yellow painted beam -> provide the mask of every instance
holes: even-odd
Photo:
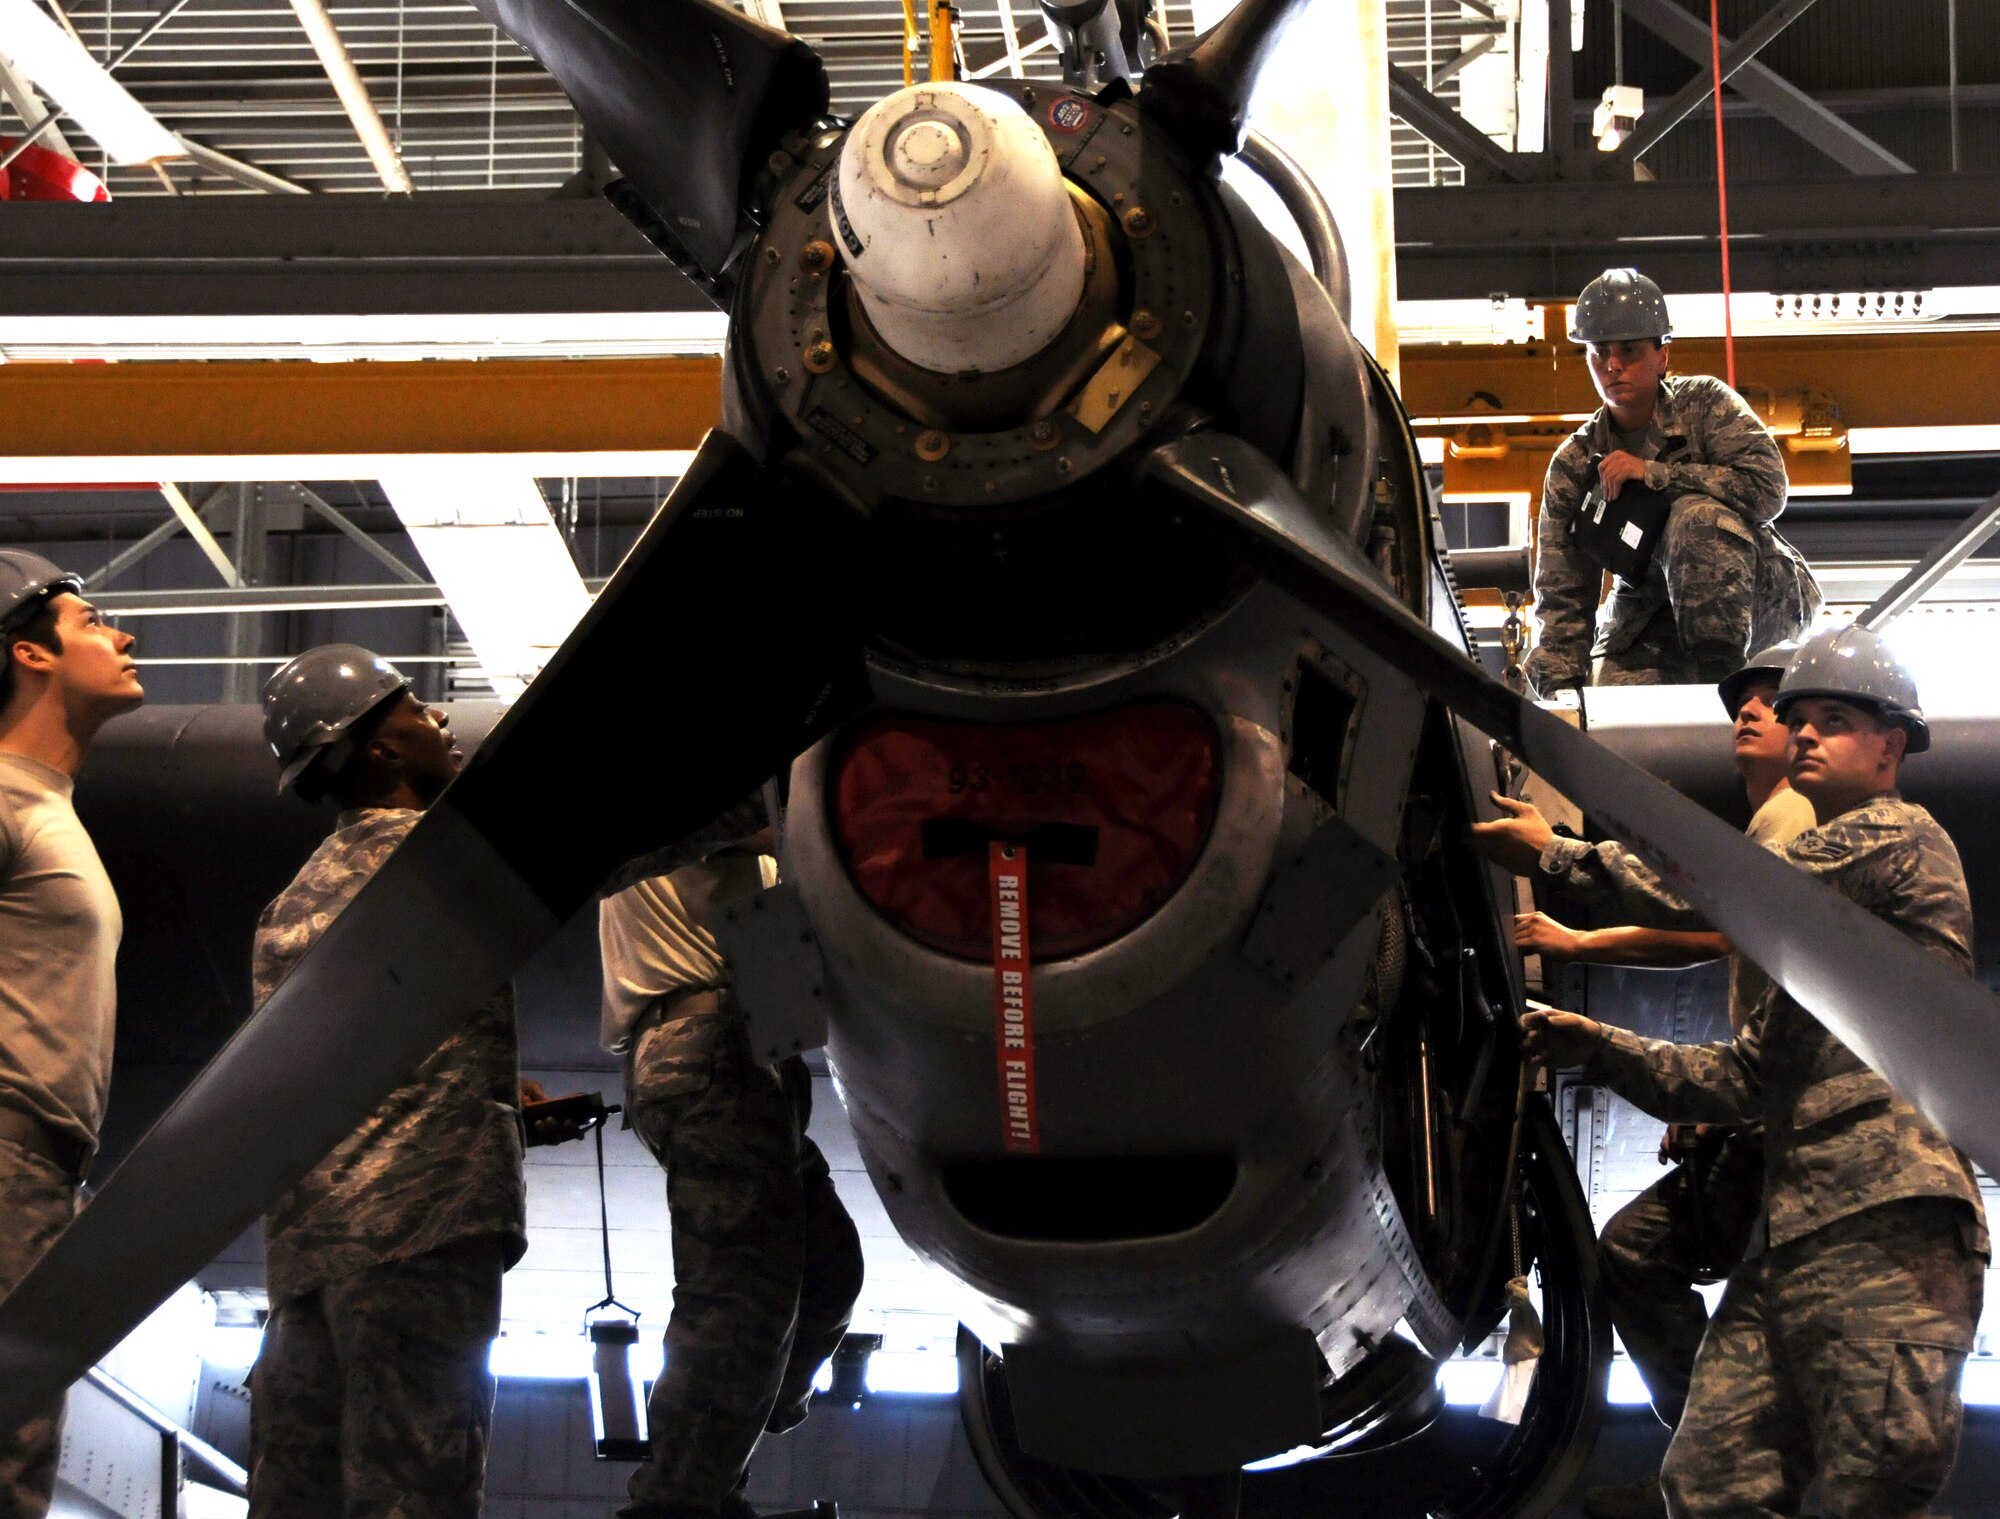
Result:
[[[720,363],[712,358],[305,363],[159,362],[0,365],[0,456],[22,459],[340,455],[621,453],[690,450],[719,418]],[[1845,427],[1983,425],[1993,422],[1992,376],[2000,373],[2000,332],[1763,339],[1739,344],[1739,372],[1748,390],[1825,390],[1838,401]],[[1420,420],[1482,411],[1543,416],[1586,413],[1597,404],[1579,354],[1564,342],[1501,348],[1422,346],[1403,350],[1403,396],[1410,414]],[[1720,344],[1692,341],[1675,345],[1675,365],[1685,371],[1714,372],[1721,363]]]
[[[1738,341],[1739,388],[1747,393],[1822,390],[1837,398],[1846,427],[1987,425],[1993,421],[1992,377],[2000,372],[2000,332],[1831,334]],[[1565,342],[1507,346],[1429,346],[1404,348],[1401,395],[1412,418],[1460,416],[1486,409],[1508,414],[1554,415],[1588,413],[1598,405],[1579,347]],[[1722,374],[1724,363],[1720,340],[1679,340],[1672,345],[1672,368],[1685,373]]]
[[[720,415],[720,363],[708,357],[571,361],[525,360],[314,363],[190,362],[0,365],[0,454],[17,457],[360,455],[632,452],[693,449]]]

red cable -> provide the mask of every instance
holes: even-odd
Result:
[[[1731,304],[1731,282],[1722,89],[1723,85],[1720,54],[1718,0],[1710,0],[1711,26],[1711,57],[1714,87],[1713,96],[1715,126],[1722,288],[1724,303],[1726,380],[1732,389],[1737,387]]]

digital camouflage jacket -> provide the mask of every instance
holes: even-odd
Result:
[[[512,987],[507,988],[453,1035],[358,1128],[280,1199],[265,1219],[268,1289],[274,1306],[373,1265],[415,1256],[476,1235],[501,1236],[509,1266],[525,1251],[525,1205],[517,1040]],[[422,816],[399,808],[342,812],[337,827],[260,917],[253,955],[253,998],[259,1007]]]
[[[1742,1034],[1727,1044],[1679,1045],[1609,1028],[1585,1070],[1649,1113],[1667,1121],[1729,1123],[1761,1118],[1766,1128],[1766,1205],[1771,1246],[1780,1246],[1841,1218],[1902,1198],[1939,1197],[1965,1202],[1984,1225],[1980,1197],[1969,1163],[1929,1121],[1790,996],[1773,987]],[[1972,918],[1968,891],[1956,847],[1927,811],[1886,792],[1798,837],[1780,851],[1788,863],[1821,879],[1966,974],[1972,970]],[[1635,855],[1615,844],[1592,845],[1558,836],[1543,854],[1542,867],[1570,888],[1649,926],[1686,929],[1710,926]]]
[[[1763,629],[1797,627],[1797,607],[1811,586],[1812,607],[1818,607],[1817,589],[1804,562],[1771,526],[1787,504],[1787,479],[1781,449],[1749,405],[1723,382],[1707,375],[1667,376],[1638,455],[1648,461],[1643,484],[1655,490],[1710,498],[1730,510],[1726,529],[1755,544],[1759,562],[1751,648],[1759,647]],[[1589,682],[1592,655],[1625,648],[1668,603],[1664,556],[1656,556],[1640,584],[1616,578],[1600,619],[1597,606],[1605,570],[1569,540],[1570,525],[1597,483],[1591,459],[1621,448],[1607,409],[1600,407],[1556,452],[1547,471],[1537,526],[1535,589],[1539,636],[1526,668],[1537,689],[1548,695],[1561,686]]]

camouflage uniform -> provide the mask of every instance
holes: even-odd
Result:
[[[1710,1316],[1694,1284],[1722,1279],[1744,1256],[1763,1201],[1762,1128],[1749,1124],[1700,1136],[1694,1154],[1636,1197],[1608,1221],[1597,1242],[1600,1278],[1614,1327],[1643,1378],[1658,1416],[1669,1426],[1676,1424],[1686,1403],[1693,1368]],[[1746,834],[1776,852],[1816,823],[1813,807],[1802,795],[1782,786],[1755,812]],[[1739,955],[1731,960],[1731,1029],[1743,1029],[1770,985],[1761,969]]]
[[[0,1138],[0,1199],[5,1199],[4,1228],[0,1228],[0,1300],[5,1298],[69,1223],[75,1212],[75,1180],[52,1162]],[[0,1519],[36,1519],[47,1512],[56,1479],[61,1412],[59,1403],[51,1413],[18,1426],[0,1441]]]
[[[1746,1253],[1762,1202],[1763,1156],[1761,1133],[1730,1130],[1706,1136],[1696,1152],[1634,1198],[1607,1222],[1598,1241],[1599,1275],[1612,1323],[1646,1385],[1655,1413],[1669,1427],[1678,1424],[1686,1405],[1697,1354],[1709,1325],[1708,1309],[1693,1284],[1721,1280]]]
[[[1601,408],[1556,451],[1546,477],[1537,528],[1535,579],[1539,639],[1525,666],[1539,692],[1591,682],[1595,655],[1597,684],[1714,683],[1741,668],[1748,652],[1798,636],[1819,609],[1820,591],[1802,557],[1771,527],[1786,505],[1787,482],[1780,448],[1746,403],[1722,382],[1707,376],[1669,376],[1663,382],[1653,418],[1634,452],[1647,462],[1643,485],[1677,496],[1657,549],[1641,583],[1616,578],[1601,620],[1597,610],[1604,569],[1570,541],[1568,528],[1597,484],[1589,459],[1623,448],[1606,407]]]
[[[675,1280],[674,1305],[665,1338],[665,1367],[649,1398],[650,1455],[631,1480],[627,1519],[682,1513],[713,1514],[741,1485],[760,1433],[788,1429],[805,1418],[813,1376],[840,1343],[863,1278],[858,1234],[834,1190],[825,1158],[805,1134],[811,1106],[811,1078],[797,1056],[774,1067],[753,1059],[741,1014],[728,991],[708,989],[666,998],[635,1030],[626,1083],[630,1121],[666,1172]]]
[[[1794,1514],[1815,1471],[1828,1517],[1921,1515],[1948,1473],[1960,1429],[1957,1377],[1974,1340],[1989,1244],[1971,1166],[1926,1119],[1790,997],[1774,990],[1731,1044],[1685,1047],[1609,1029],[1585,1069],[1655,1116],[1682,1122],[1733,1122],[1760,1116],[1766,1125],[1764,1237],[1735,1271],[1697,1359],[1687,1410],[1667,1456],[1662,1479],[1673,1514]],[[1957,851],[1925,810],[1886,792],[1792,841],[1783,854],[1962,970],[1971,969],[1971,908]],[[1627,851],[1556,838],[1541,863],[1582,890],[1616,891],[1633,917],[1665,927],[1703,927],[1698,916]]]
[[[526,1249],[517,1047],[511,989],[493,999],[273,1207],[265,1222],[270,1318],[253,1378],[250,1514],[285,1519],[303,1516],[471,1519],[479,1513],[494,1390],[486,1360],[499,1323],[501,1275]],[[348,813],[260,920],[253,960],[254,999],[260,1005],[418,821],[415,810],[369,809]]]

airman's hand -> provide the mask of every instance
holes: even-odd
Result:
[[[1580,1065],[1586,1061],[1602,1040],[1604,1030],[1595,1021],[1570,1012],[1533,1006],[1522,1017],[1523,1051],[1528,1060],[1549,1069]]]
[[[1537,868],[1542,853],[1555,834],[1535,805],[1496,792],[1491,794],[1494,803],[1509,816],[1490,822],[1473,824],[1472,843],[1477,851],[1517,875],[1529,875]]]
[[[1598,477],[1607,500],[1616,500],[1626,483],[1636,479],[1643,483],[1647,463],[1628,451],[1618,450],[1605,455],[1598,465]]]
[[[1514,922],[1515,944],[1524,952],[1560,959],[1576,959],[1583,953],[1582,934],[1539,912],[1516,915]]]
[[[527,1140],[531,1146],[553,1145],[580,1138],[586,1131],[586,1126],[572,1118],[538,1115],[533,1110],[533,1104],[545,1103],[551,1100],[541,1084],[531,1079],[523,1079],[520,1084],[520,1100]]]

